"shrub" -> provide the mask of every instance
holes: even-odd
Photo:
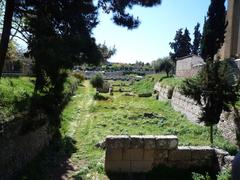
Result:
[[[96,94],[95,94],[93,98],[95,99],[93,100],[105,101],[109,99],[109,97],[104,96],[98,93]]]
[[[104,82],[102,74],[99,73],[94,76],[92,78],[90,82],[94,88],[102,88],[104,84]]]
[[[85,78],[83,74],[79,72],[73,72],[72,75],[76,78],[81,81],[81,82],[85,80]]]
[[[142,93],[137,95],[140,97],[151,97],[152,95],[152,93]]]

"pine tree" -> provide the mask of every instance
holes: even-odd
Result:
[[[181,43],[182,51],[182,55],[185,56],[190,55],[191,53],[192,46],[191,41],[189,30],[186,28],[184,31],[184,32]]]
[[[172,60],[176,61],[178,58],[186,56],[191,54],[191,47],[192,47],[191,43],[191,39],[189,35],[190,34],[187,28],[184,30],[184,34],[182,28],[177,31],[176,32],[175,39],[174,37],[174,42],[171,42],[169,43],[171,48],[175,52],[170,52],[170,56]]]
[[[192,49],[192,54],[199,55],[200,53],[200,45],[202,36],[200,30],[199,31],[200,26],[200,22],[199,24],[198,22],[194,29],[194,34],[193,32],[194,36],[194,39]]]

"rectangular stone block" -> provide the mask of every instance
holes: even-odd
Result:
[[[145,136],[131,136],[130,139],[130,149],[135,149],[144,148],[144,139],[143,141],[144,137]]]
[[[155,154],[155,150],[153,149],[144,149],[144,154],[143,159],[146,160],[154,160]]]
[[[122,173],[126,173],[131,171],[131,165],[130,161],[106,161],[105,164],[105,171],[107,172]]]
[[[109,148],[113,149],[124,148],[128,148],[130,145],[130,140],[129,136],[123,135],[119,136],[107,136],[105,141],[106,143],[106,149],[110,149]]]
[[[144,150],[142,149],[124,149],[123,152],[123,160],[133,160],[137,161],[138,159],[138,161],[143,160]]]
[[[131,161],[131,172],[136,173],[145,173],[151,171],[153,166],[153,161]]]
[[[156,148],[156,137],[151,135],[147,135],[149,136],[144,136],[143,140],[144,142],[144,149],[152,149]]]
[[[178,147],[178,149],[169,151],[169,155],[168,160],[171,161],[191,161],[191,149],[189,147],[185,147],[181,146],[183,147]]]
[[[214,157],[215,151],[214,149],[208,146],[190,146],[191,152],[191,159],[194,160],[212,159]]]
[[[119,161],[123,159],[122,149],[107,149],[106,152],[106,160],[115,161]]]
[[[154,160],[155,164],[162,164],[167,162],[168,160],[168,150],[162,150],[156,149],[154,153]]]
[[[177,137],[172,135],[167,135],[169,136],[156,136],[156,148],[158,149],[169,150],[173,149],[177,149],[178,143],[178,139]]]

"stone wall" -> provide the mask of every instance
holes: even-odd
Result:
[[[156,83],[154,87],[154,91],[158,92],[157,93],[157,98],[160,100],[166,100],[171,99],[172,94],[173,90],[174,89],[169,86],[166,86],[159,83]]]
[[[48,124],[46,124],[36,130],[30,132],[26,134],[22,135],[15,136],[14,138],[3,138],[5,137],[0,138],[1,149],[0,150],[0,175],[1,179],[9,179],[24,167],[24,166],[41,152],[44,147],[49,144],[49,140],[50,141],[52,136],[51,135],[48,130]]]
[[[199,118],[201,114],[201,107],[195,102],[191,99],[181,94],[177,88],[176,87],[173,91],[172,96],[169,100],[170,100],[171,105],[175,111],[180,112],[186,116],[190,121],[195,123],[199,123]],[[223,112],[219,123],[217,128],[221,131],[223,136],[231,142],[235,144],[237,144],[236,126],[234,122],[234,113],[232,112]],[[159,83],[155,83],[154,89],[159,95],[159,100],[167,100],[166,95],[167,90],[169,89]]]
[[[194,55],[189,55],[191,56],[188,56],[177,59],[176,68],[176,76],[179,77],[191,77],[197,74],[202,68],[205,63],[204,62],[202,58],[198,56]]]
[[[175,111],[183,113],[190,121],[197,123],[199,118],[201,114],[201,109],[199,105],[193,100],[181,94],[178,89],[175,88],[173,92],[173,94],[171,100],[171,105]]]
[[[151,171],[153,168],[158,167],[176,168],[178,169],[196,171],[200,170],[213,171],[219,170],[224,167],[229,167],[233,158],[225,151],[208,147],[180,146],[178,146],[178,137],[170,135],[168,136],[108,136],[106,139],[106,150],[105,165],[105,169],[107,173],[142,173]]]

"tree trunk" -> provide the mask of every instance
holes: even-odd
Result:
[[[210,139],[211,147],[213,147],[213,125],[210,125]]]
[[[6,55],[8,49],[8,45],[11,32],[12,22],[13,15],[14,9],[14,0],[6,0],[5,14],[4,17],[3,29],[1,38],[0,47],[0,78],[1,78],[5,61]]]

